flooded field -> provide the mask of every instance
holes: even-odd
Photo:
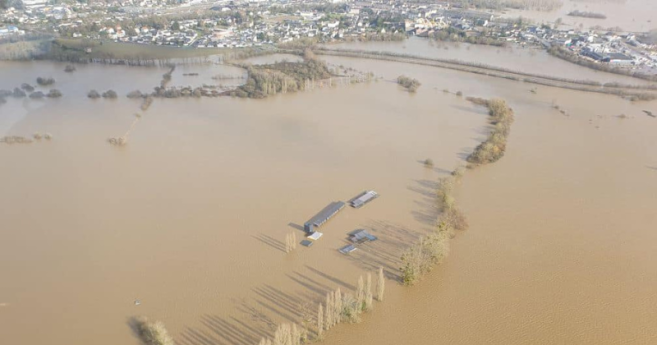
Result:
[[[0,343],[53,343],[138,344],[127,323],[130,317],[143,314],[164,321],[180,343],[196,343],[197,334],[208,334],[216,344],[236,343],[226,331],[217,331],[217,324],[239,333],[243,344],[256,342],[273,324],[298,318],[303,302],[316,303],[329,288],[352,288],[359,273],[384,264],[374,260],[386,250],[395,258],[396,250],[430,227],[431,207],[424,196],[441,171],[424,168],[420,161],[429,157],[442,167],[455,167],[461,160],[461,153],[472,149],[481,135],[486,116],[455,97],[436,104],[433,92],[410,94],[387,82],[317,90],[259,101],[228,98],[157,100],[138,122],[125,147],[110,146],[105,139],[123,134],[134,120],[140,102],[126,99],[92,101],[86,98],[86,89],[99,88],[100,78],[90,78],[82,68],[67,77],[55,74],[61,67],[46,63],[25,65],[35,75],[54,75],[64,98],[42,101],[9,99],[0,111],[0,119],[10,115],[10,109],[24,108],[24,115],[2,135],[30,136],[36,132],[51,132],[54,140],[22,145],[0,145],[1,177],[6,182],[0,207],[3,224],[0,236],[1,288]],[[300,225],[332,201],[348,199],[366,189],[375,189],[382,197],[360,210],[345,210],[322,229],[326,235],[312,248],[301,248],[287,256],[282,250],[285,235],[293,231],[301,238]],[[93,71],[105,70],[102,81],[122,95],[137,86],[113,75],[127,73],[144,86],[158,83],[164,69],[125,69],[108,66],[88,66]],[[347,232],[365,226],[381,238],[372,257],[364,247],[361,254],[346,258],[336,250],[346,242]],[[11,86],[29,79],[17,64],[10,67],[18,76]],[[39,332],[30,332],[34,323],[42,325]],[[395,271],[394,260],[386,269]]]
[[[2,344],[140,344],[128,324],[131,317],[143,315],[164,321],[179,345],[251,345],[273,330],[278,322],[297,322],[315,309],[330,289],[353,290],[358,275],[382,266],[389,280],[385,299],[361,324],[340,326],[331,331],[323,344],[426,344],[510,343],[655,344],[657,268],[654,206],[657,202],[657,121],[641,111],[657,111],[657,103],[632,103],[618,98],[542,87],[515,82],[418,65],[327,56],[328,63],[374,72],[382,81],[322,89],[258,100],[228,98],[156,100],[135,126],[125,147],[110,146],[105,139],[122,134],[134,120],[140,103],[123,97],[129,90],[156,87],[166,70],[84,65],[68,76],[60,64],[0,64],[0,88],[12,88],[41,76],[53,76],[65,97],[55,100],[14,100],[0,106],[0,136],[50,132],[54,139],[25,145],[0,145],[0,178],[5,182],[0,207],[0,319]],[[453,241],[452,256],[416,287],[404,288],[395,283],[400,253],[415,239],[430,230],[435,216],[434,183],[460,163],[487,134],[485,110],[453,94],[460,90],[467,96],[506,98],[517,114],[506,155],[499,163],[467,172],[456,197],[472,226]],[[312,247],[285,254],[284,236],[293,231],[300,240],[302,224],[330,202],[350,198],[368,188],[382,196],[361,209],[345,209],[320,230],[325,235]],[[365,227],[381,239],[346,257],[338,252],[349,231]],[[239,74],[240,69],[216,66],[176,69],[178,73]],[[402,74],[419,79],[423,85],[412,95],[390,81]],[[119,100],[87,100],[87,90],[107,88],[119,92]],[[436,163],[432,170],[420,162],[429,157]],[[172,83],[194,79],[175,74]],[[568,117],[552,108],[555,103],[567,111]]]
[[[640,85],[649,84],[649,82],[639,79],[585,68],[550,55],[545,50],[532,47],[525,48],[518,46],[499,47],[461,43],[438,42],[423,38],[412,37],[402,42],[366,42],[357,44],[343,43],[324,45],[327,49],[349,49],[376,52],[387,52],[399,54],[406,54],[420,57],[456,60],[470,63],[474,63],[526,73],[570,79],[596,81],[601,83],[618,82],[633,85]]]
[[[653,207],[657,202],[657,142],[653,140],[657,122],[643,113],[644,109],[657,109],[657,103],[637,104],[601,96],[541,87],[535,96],[507,82],[493,90],[480,81],[468,87],[466,94],[506,98],[517,113],[506,156],[495,164],[467,172],[456,198],[470,219],[471,228],[453,241],[450,258],[424,281],[412,288],[395,287],[396,291],[361,325],[341,328],[329,336],[325,344],[346,344],[357,338],[361,344],[566,344],[654,344],[657,340],[655,313],[657,278],[657,235],[654,230],[657,220]],[[425,72],[408,68],[404,72],[440,89],[445,85]],[[570,116],[564,116],[551,107],[558,103]],[[628,119],[618,118],[625,113]]]
[[[625,31],[640,32],[644,32],[657,28],[657,21],[655,21],[655,14],[657,14],[657,2],[650,0],[563,0],[564,5],[560,9],[550,12],[529,11],[521,10],[511,10],[506,12],[502,17],[515,18],[520,16],[535,21],[536,23],[553,22],[561,18],[565,27],[580,27],[580,23],[583,28],[587,29],[594,26],[600,26],[604,28],[619,27]],[[598,19],[568,16],[567,14],[576,10],[584,12],[590,12],[599,13],[605,15],[607,19]]]

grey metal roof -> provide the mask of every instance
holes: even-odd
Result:
[[[327,206],[316,215],[309,220],[308,222],[318,227],[325,223],[329,219],[333,216],[343,208],[344,208],[345,204],[344,202],[339,201],[337,202],[333,202]]]

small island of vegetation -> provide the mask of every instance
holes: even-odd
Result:
[[[27,92],[33,92],[35,88],[32,86],[26,83],[24,83],[21,85],[21,89]]]
[[[87,97],[93,99],[97,99],[101,97],[101,95],[95,90],[91,90],[87,95]]]
[[[26,92],[21,89],[17,88],[16,87],[13,91],[12,96],[16,98],[23,98],[27,96]]]
[[[29,98],[36,99],[40,99],[44,97],[45,97],[44,93],[40,91],[38,91],[31,93],[29,96]]]
[[[415,79],[405,76],[402,75],[397,78],[397,83],[403,87],[408,91],[412,93],[416,92],[417,90],[421,85],[421,83],[416,79]]]
[[[38,85],[43,86],[47,86],[51,85],[55,83],[55,81],[54,79],[50,77],[46,78],[42,77],[38,77],[36,80]]]
[[[304,58],[302,62],[279,62],[272,64],[256,66],[250,65],[242,65],[247,69],[248,75],[246,83],[240,86],[235,90],[231,92],[231,95],[244,98],[262,98],[280,93],[294,92],[307,89],[316,81],[330,78],[333,76],[324,62],[317,59],[311,50],[307,49],[304,53]]]
[[[46,96],[50,98],[60,98],[62,95],[62,93],[57,89],[51,89]]]
[[[113,90],[109,90],[105,92],[102,95],[103,98],[114,99],[116,99],[118,97],[117,93]]]

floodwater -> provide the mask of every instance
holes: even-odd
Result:
[[[463,43],[437,42],[424,38],[413,37],[401,42],[366,42],[357,44],[349,43],[340,43],[324,45],[329,49],[363,50],[373,52],[384,52],[417,56],[427,58],[448,59],[507,69],[524,73],[570,79],[596,81],[601,83],[618,82],[633,85],[650,84],[647,81],[626,76],[588,69],[550,55],[545,50],[532,47],[524,47],[513,45],[506,47],[498,47]]]
[[[282,322],[298,322],[306,314],[313,315],[329,289],[353,290],[358,275],[382,266],[388,277],[386,299],[358,325],[338,326],[330,332],[324,344],[435,344],[555,344],[653,344],[657,339],[657,275],[656,206],[657,202],[657,120],[643,114],[644,108],[657,113],[657,102],[634,104],[615,97],[543,87],[504,80],[425,66],[327,56],[329,63],[373,72],[384,79],[369,84],[345,85],[255,101],[229,98],[156,100],[147,112],[139,112],[139,102],[126,99],[92,101],[85,97],[87,90],[111,85],[121,96],[135,88],[148,89],[158,84],[165,70],[87,65],[67,77],[57,74],[64,66],[49,63],[1,64],[3,89],[52,74],[65,96],[59,100],[9,100],[0,109],[6,135],[30,135],[35,132],[52,132],[54,139],[25,145],[0,145],[0,179],[5,182],[0,203],[0,344],[140,344],[127,323],[139,314],[164,321],[179,345],[252,345]],[[399,255],[413,240],[430,230],[435,216],[433,193],[436,179],[456,167],[486,134],[486,111],[452,94],[458,90],[469,96],[506,98],[517,114],[506,156],[496,164],[468,171],[456,195],[472,226],[454,239],[450,258],[416,287],[405,288],[396,284]],[[312,247],[284,254],[285,235],[292,232],[301,239],[300,225],[333,200],[347,200],[365,189],[374,189],[382,196],[359,210],[347,208],[320,229],[325,235]],[[335,250],[346,243],[346,232],[365,227],[381,239],[345,257]],[[409,94],[390,81],[403,73],[423,82],[417,94]],[[136,112],[142,113],[125,147],[110,146],[105,138],[121,135],[133,124]],[[222,75],[237,72],[222,66],[212,66],[207,73]],[[420,164],[427,157],[436,163],[432,170]],[[551,108],[558,103],[569,117]],[[11,109],[23,109],[19,117]]]
[[[457,201],[468,216],[471,228],[454,239],[449,259],[417,286],[410,288],[397,287],[361,325],[342,327],[330,334],[325,343],[330,345],[347,344],[355,339],[364,344],[657,344],[657,274],[657,213],[653,210],[657,202],[657,121],[642,112],[657,109],[657,102],[633,104],[613,97],[541,87],[536,94],[529,93],[521,84],[502,81],[494,88],[483,79],[460,86],[466,94],[484,97],[503,97],[515,109],[516,118],[505,157],[497,163],[468,172],[459,188]],[[404,72],[423,81],[425,87],[441,89],[451,84],[425,71],[402,65]],[[397,70],[388,63],[379,66],[369,63],[371,69]],[[558,103],[570,115],[564,116],[551,107]],[[349,66],[362,64],[356,60]],[[627,119],[617,118],[626,113]]]
[[[126,99],[123,95],[136,88],[147,89],[158,84],[165,69],[130,69],[112,66],[83,66],[69,76],[56,73],[63,66],[44,62],[36,64],[6,64],[1,69],[13,71],[11,83],[3,77],[4,88],[35,79],[35,75],[53,75],[64,96],[60,100],[10,100],[0,111],[2,119],[13,109],[23,107],[25,113],[2,134],[29,136],[36,132],[51,132],[54,140],[0,146],[0,179],[5,182],[0,203],[0,305],[0,344],[139,343],[127,323],[132,316],[145,315],[164,321],[179,343],[198,344],[200,334],[218,344],[254,344],[273,324],[298,319],[301,305],[309,301],[314,307],[330,288],[352,289],[359,274],[385,263],[342,256],[337,250],[346,242],[347,232],[364,226],[380,237],[376,253],[398,250],[431,227],[432,209],[421,196],[442,171],[424,168],[420,161],[431,157],[439,166],[453,168],[461,161],[461,152],[472,150],[481,136],[485,114],[451,97],[437,105],[432,91],[412,95],[387,82],[337,87],[255,101],[229,98],[156,100],[147,112],[139,111],[139,101]],[[289,256],[282,252],[286,234],[293,232],[301,239],[300,225],[332,201],[347,200],[366,189],[375,189],[382,197],[360,210],[346,209],[323,227],[324,237],[311,248],[302,247]],[[87,100],[86,91],[106,85],[122,95],[118,100]],[[134,113],[142,113],[125,147],[110,146],[105,139],[123,135],[135,120]],[[217,66],[213,73],[228,73]]]
[[[535,21],[537,23],[552,23],[561,17],[564,27],[580,28],[580,23],[585,30],[595,26],[600,26],[604,28],[619,27],[623,30],[633,32],[646,32],[657,28],[657,2],[650,0],[563,0],[564,5],[560,8],[550,12],[519,10],[510,10],[503,14],[503,17],[513,18],[522,17]],[[608,18],[605,19],[598,19],[568,16],[567,14],[575,10],[585,12],[591,12],[603,14]]]
[[[302,60],[301,56],[289,54],[272,54],[266,55],[258,56],[246,59],[244,61],[255,65],[264,64],[269,64],[279,62],[297,62]]]

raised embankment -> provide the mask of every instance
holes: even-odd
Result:
[[[615,95],[636,101],[657,99],[657,84],[631,85],[616,83],[602,84],[596,81],[584,80],[575,80],[521,72],[492,66],[455,60],[435,58],[428,58],[404,54],[385,52],[373,52],[353,50],[314,48],[313,50],[316,54],[346,57],[372,59],[407,63],[437,67],[500,78],[529,83],[575,90]]]

